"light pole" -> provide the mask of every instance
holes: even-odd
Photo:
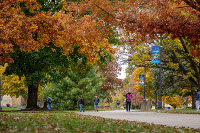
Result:
[[[2,110],[1,103],[2,99],[1,92],[1,75],[0,78],[0,113]]]
[[[2,111],[1,102],[2,98],[1,93],[1,74],[0,77],[0,113]],[[3,55],[0,53],[0,62],[1,60]],[[1,66],[1,62],[0,64]]]
[[[145,98],[145,91],[146,79],[146,74],[145,76],[146,72],[146,65],[144,68],[144,100]]]
[[[162,90],[162,34],[160,34],[160,78],[159,91],[159,98],[158,105],[158,109],[162,109],[162,97],[161,99],[162,92],[161,94]]]
[[[1,92],[1,75],[0,78],[0,113],[2,110],[1,103],[2,99]],[[2,54],[0,52],[0,60],[1,62],[1,58]]]
[[[135,110],[136,108],[136,91],[135,93]]]

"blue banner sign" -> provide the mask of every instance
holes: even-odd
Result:
[[[152,58],[152,59],[151,63],[160,63],[160,46],[152,46],[152,52],[151,50]]]
[[[145,75],[139,75],[139,84],[140,86],[144,86],[145,84],[144,80],[145,82]]]

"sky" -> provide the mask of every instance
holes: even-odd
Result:
[[[119,77],[117,78],[122,79],[126,78],[126,69],[128,65],[121,65],[122,68],[121,73],[121,74],[117,76]]]
[[[118,77],[119,79],[123,79],[126,78],[126,68],[128,67],[128,63],[124,61],[128,59],[129,53],[128,55],[127,50],[123,49],[123,47],[120,47],[119,50],[119,54],[118,52],[119,57],[117,62],[119,63],[122,69],[121,72],[120,76],[119,74]]]

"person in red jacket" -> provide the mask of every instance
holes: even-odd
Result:
[[[126,106],[127,104],[126,108],[127,112],[130,112],[131,105],[132,95],[129,91],[126,95]]]

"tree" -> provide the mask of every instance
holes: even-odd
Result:
[[[199,12],[191,7],[185,8],[180,8],[178,7],[183,7],[188,5],[185,3],[180,1],[176,2],[172,0],[173,1],[163,0],[159,1],[155,0],[147,1],[140,0],[138,1],[125,1],[131,6],[126,6],[125,11],[122,13],[118,15],[119,19],[124,20],[125,21],[120,21],[120,27],[124,29],[125,28],[127,32],[131,33],[133,34],[130,34],[126,33],[131,36],[132,41],[136,44],[140,44],[141,41],[146,41],[156,39],[154,38],[160,34],[165,34],[166,36],[170,36],[173,39],[177,38],[187,40],[187,44],[192,52],[192,55],[198,57],[200,60],[199,52],[200,54],[199,43],[199,30],[200,25]]]
[[[179,96],[172,96],[174,97],[170,96],[166,96],[165,99],[165,103],[170,105],[173,106],[174,110],[175,109],[180,106],[183,105],[183,101],[181,100]]]
[[[82,65],[84,64],[78,63],[80,64],[76,67],[85,72],[80,73],[79,71],[72,71],[68,72],[67,76],[58,82],[57,83],[53,83],[50,85],[43,88],[43,94],[45,98],[49,95],[50,96],[54,99],[53,106],[57,109],[65,110],[68,109],[76,109],[77,107],[78,96],[81,96],[84,100],[84,104],[86,108],[91,109],[93,108],[93,100],[94,96],[98,93],[98,95],[101,93],[100,90],[102,86],[103,79],[101,78],[100,77],[100,73],[99,73],[93,68],[86,70],[87,68],[88,63],[85,65],[84,65],[86,69],[82,68]]]
[[[102,91],[111,90],[117,90],[119,88],[123,87],[123,82],[122,80],[117,78],[118,75],[120,70],[121,70],[121,69],[117,63],[115,59],[114,61],[110,62],[107,62],[107,64],[105,68],[102,68],[101,73],[102,71],[101,77],[104,77],[105,78],[105,82],[104,80]]]
[[[154,99],[153,91],[154,89],[151,84],[153,83],[151,82],[155,79],[152,77],[152,75],[151,71],[147,69],[146,71],[145,80],[145,98]],[[144,86],[140,86],[139,83],[139,75],[143,75],[144,73],[144,68],[138,68],[133,72],[133,76],[135,83],[134,89],[138,92],[139,92],[141,96],[144,96]]]
[[[28,87],[28,92],[27,107],[25,108],[37,108],[38,88],[45,76],[47,72],[49,72],[51,67],[59,65],[63,65],[63,66],[67,67],[68,61],[67,56],[63,55],[62,54],[61,48],[56,48],[58,47],[53,46],[38,50],[37,52],[24,52],[20,50],[19,46],[15,46],[14,50],[15,52],[9,55],[14,61],[14,63],[8,65],[8,66],[5,71],[5,74],[9,75],[11,74],[15,74],[21,77],[24,76],[25,78],[25,82]]]
[[[21,77],[21,79],[16,75],[13,74],[8,76],[3,75],[3,72],[4,74],[6,68],[8,65],[9,64],[5,64],[5,65],[0,67],[0,71],[2,80],[1,83],[2,81],[2,88],[1,90],[3,95],[10,95],[11,97],[14,96],[18,97],[19,96],[27,97],[27,93],[28,91],[27,87],[25,83],[25,77]]]
[[[88,61],[93,62],[99,59],[97,51],[102,50],[113,53],[112,48],[108,41],[102,33],[104,25],[102,21],[97,21],[94,16],[81,14],[80,13],[81,17],[71,13],[74,9],[66,9],[66,4],[60,12],[46,12],[40,11],[47,5],[40,5],[41,3],[40,1],[38,5],[36,0],[10,0],[1,2],[1,8],[0,12],[1,24],[4,27],[1,27],[1,52],[4,56],[4,60],[1,62],[13,62],[12,58],[8,54],[14,52],[13,47],[15,44],[20,46],[20,50],[30,52],[34,49],[36,51],[50,45],[49,43],[53,43],[54,45],[63,49],[63,53],[68,54],[73,51],[73,46],[79,46],[80,48],[78,52],[86,55]]]
[[[93,63],[99,60],[99,51],[102,57],[106,53],[115,53],[108,41],[102,33],[101,27],[104,26],[102,21],[96,21],[96,18],[93,16],[85,14],[81,14],[81,16],[77,16],[71,13],[74,10],[66,10],[63,6],[54,8],[58,10],[58,11],[53,10],[52,4],[48,9],[46,4],[40,0],[9,0],[7,1],[1,1],[0,15],[1,20],[0,24],[3,25],[0,30],[1,30],[0,37],[1,44],[0,45],[0,51],[3,55],[2,63],[8,62],[11,63],[7,69],[5,73],[8,74],[14,73],[20,77],[25,76],[28,89],[28,93],[27,108],[37,108],[37,103],[38,87],[42,78],[45,74],[46,71],[49,71],[50,66],[58,65],[60,63],[57,61],[67,61],[67,58],[63,59],[64,56],[73,53],[74,49],[78,47],[77,52],[85,55],[87,61]],[[55,1],[50,1],[53,2],[53,6],[56,4]],[[59,50],[55,52],[54,50]]]
[[[186,45],[186,41],[179,39],[181,40],[172,40],[172,39],[168,37],[164,37],[163,42],[162,53],[163,51],[163,56],[162,69],[163,67],[162,76],[162,95],[172,96],[177,95],[181,96],[180,92],[184,89],[189,89],[187,90],[192,92],[188,95],[191,95],[193,98],[193,108],[195,108],[195,91],[194,87],[198,87],[199,85],[199,62],[197,58],[195,58],[191,55],[191,51],[189,51],[189,47]],[[159,65],[147,63],[151,60],[150,55],[150,49],[145,45],[136,46],[133,50],[134,51],[131,58],[130,67],[134,66],[132,65],[136,65],[135,67],[147,65],[152,68],[151,71],[155,79],[152,83],[152,86],[155,90],[155,94],[158,90],[159,84],[159,80],[160,70]],[[156,39],[154,43],[157,43]],[[141,48],[140,46],[144,46]],[[156,45],[158,44],[153,44]]]
[[[199,30],[200,24],[199,13],[200,15],[199,8],[199,4],[197,1],[189,0],[159,0],[161,1],[153,0],[149,1],[139,0],[135,1],[131,0],[123,1],[110,1],[108,0],[103,2],[99,0],[92,0],[94,1],[89,1],[93,10],[96,14],[95,15],[107,22],[117,27],[123,31],[125,36],[129,36],[129,44],[132,45],[141,44],[141,42],[148,42],[149,40],[153,40],[161,34],[166,34],[164,35],[169,36],[174,39],[176,38],[181,39],[187,40],[189,48],[191,49],[193,56],[200,58],[199,53],[200,53],[199,44]]]

